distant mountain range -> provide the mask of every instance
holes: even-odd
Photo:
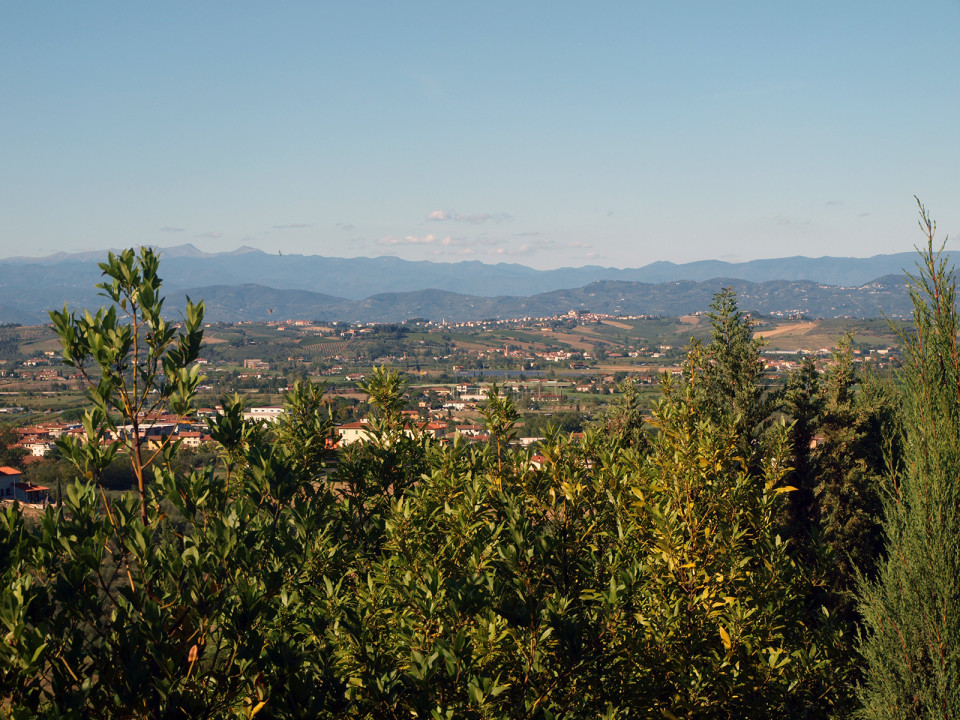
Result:
[[[714,291],[727,285],[736,288],[744,308],[764,312],[801,312],[815,317],[897,315],[910,313],[902,270],[915,268],[916,253],[878,255],[870,258],[794,257],[735,263],[704,261],[685,264],[662,262],[626,269],[590,266],[542,271],[518,264],[486,264],[479,262],[440,263],[402,260],[394,257],[354,258],[269,254],[249,247],[218,254],[205,253],[190,245],[161,249],[161,274],[171,307],[182,304],[183,295],[205,300],[210,321],[289,319],[297,318],[376,322],[405,320],[411,317],[457,320],[552,315],[574,309],[627,314],[681,314],[706,309]],[[0,260],[0,322],[44,323],[47,309],[93,307],[103,303],[92,286],[101,279],[97,263],[105,259],[106,251],[92,253],[60,254],[40,259],[20,257]]]

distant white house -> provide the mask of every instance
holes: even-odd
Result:
[[[184,447],[193,448],[198,448],[211,439],[209,435],[205,435],[203,432],[197,431],[181,431],[177,436],[182,442]]]
[[[141,439],[154,440],[160,440],[165,437],[174,434],[177,429],[177,423],[173,422],[164,422],[149,420],[142,420],[138,429]],[[133,436],[133,428],[132,423],[117,427],[117,433],[109,432],[107,436],[111,439],[124,438],[129,438]]]
[[[335,428],[341,446],[349,445],[353,443],[370,441],[375,436],[367,418],[363,420],[340,425]],[[442,437],[446,431],[446,423],[422,423],[408,421],[404,423],[403,433],[409,437],[416,437],[420,432],[436,438]]]
[[[336,430],[340,437],[340,441],[342,445],[348,445],[358,441],[367,441],[370,437],[370,431],[369,424],[365,421],[359,421],[344,424],[337,427]]]
[[[283,407],[275,406],[270,407],[263,407],[251,408],[244,410],[243,415],[245,420],[257,421],[276,422],[285,411]]]
[[[41,440],[21,442],[21,447],[29,452],[31,456],[37,457],[41,457],[45,456],[56,447],[55,443]]]

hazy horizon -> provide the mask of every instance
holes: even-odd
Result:
[[[734,260],[711,258],[681,262],[666,260],[653,260],[636,265],[606,265],[595,262],[589,262],[559,266],[545,270],[572,268],[600,267],[614,269],[634,269],[657,263],[667,263],[682,265],[704,262],[721,262],[733,265],[759,261],[772,261],[800,257],[816,260],[821,259],[844,259],[867,260],[872,258],[914,252],[910,249],[891,253],[877,253],[865,256],[851,255],[827,255],[815,256],[799,254]],[[373,259],[388,258],[408,261],[453,264],[472,262],[478,262],[488,265],[508,264],[522,266],[542,270],[520,260],[469,258],[403,258],[396,255],[333,255],[317,253],[279,252],[282,256],[301,257],[317,256],[344,259]],[[89,250],[61,251],[38,256],[26,255],[13,255],[0,257],[0,262],[19,261],[28,262],[48,260],[60,256],[90,256],[90,260],[105,259],[108,252],[119,252],[124,248],[119,247],[107,248],[107,247]],[[201,249],[194,243],[182,243],[175,245],[160,246],[153,244],[148,245],[161,253],[161,260],[165,251],[179,250],[190,248],[202,256],[235,255],[247,252],[260,252],[274,254],[267,250],[251,246],[240,246],[231,250],[209,252]],[[141,244],[133,244],[129,246],[137,248]]]

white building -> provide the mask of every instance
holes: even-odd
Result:
[[[271,423],[276,422],[285,411],[283,407],[274,406],[272,407],[265,407],[249,408],[242,413],[245,420],[256,421],[263,421]]]

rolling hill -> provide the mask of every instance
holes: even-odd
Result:
[[[171,304],[185,295],[206,299],[210,320],[305,318],[358,321],[393,321],[413,317],[468,319],[551,315],[571,309],[630,314],[676,314],[705,309],[714,290],[732,285],[741,296],[743,306],[763,312],[798,312],[822,317],[896,315],[907,311],[901,269],[912,267],[916,256],[910,253],[859,258],[781,258],[738,263],[704,261],[686,264],[655,262],[640,268],[626,269],[592,266],[541,271],[518,264],[408,262],[394,257],[356,258],[268,254],[250,247],[216,255],[202,252],[190,244],[161,250],[161,272]],[[102,303],[93,285],[101,279],[97,263],[107,253],[60,254],[45,258],[11,258],[0,261],[0,322],[44,323],[50,308],[94,307]]]

